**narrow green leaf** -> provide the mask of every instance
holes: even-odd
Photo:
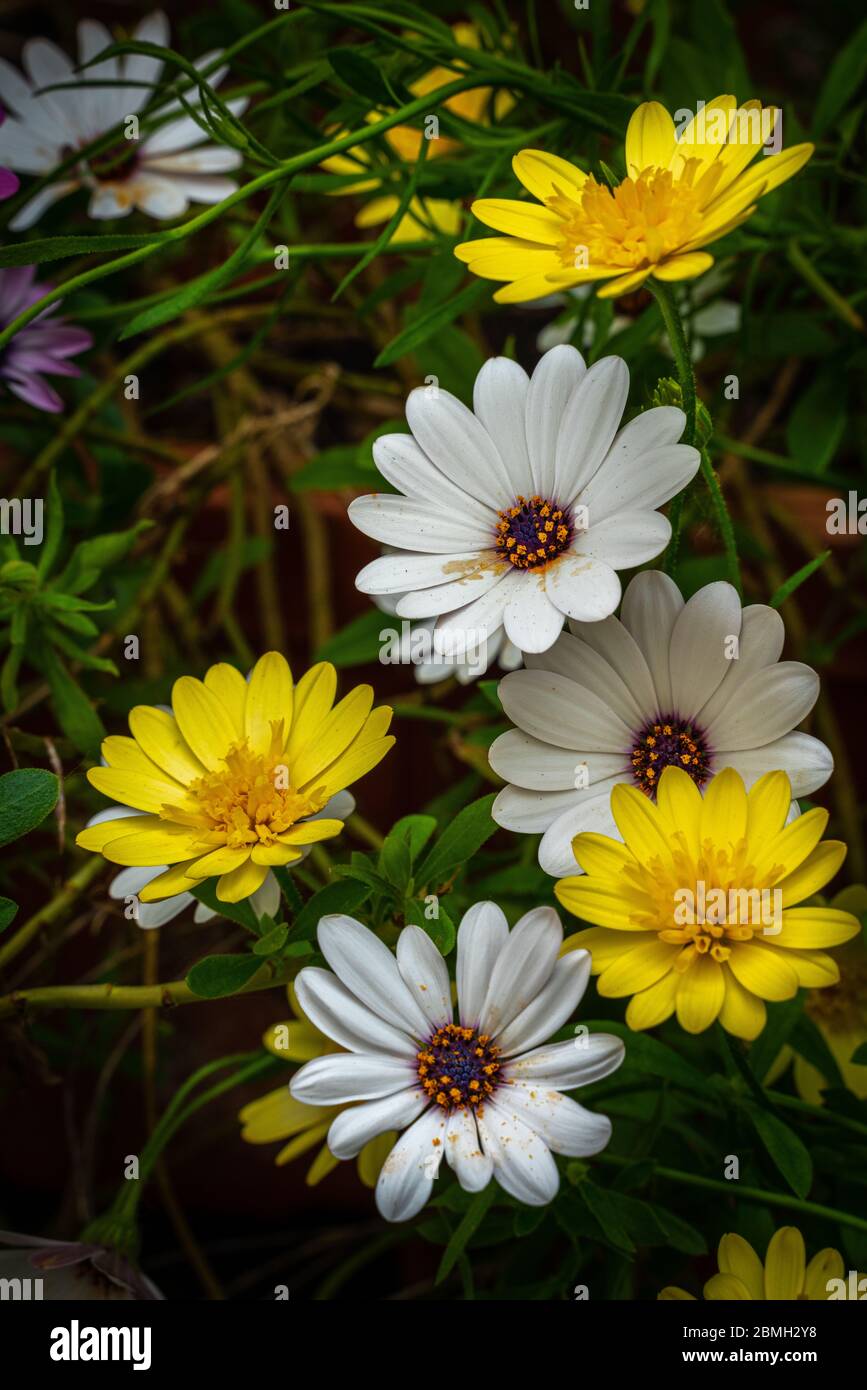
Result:
[[[812,1183],[812,1162],[808,1150],[794,1131],[774,1114],[757,1106],[747,1105],[746,1109],[762,1143],[781,1174],[797,1196],[803,1199],[809,1193]]]
[[[772,608],[779,608],[797,589],[821,567],[830,556],[830,550],[825,550],[812,559],[781,585],[770,599],[769,604]]]
[[[478,1230],[484,1218],[497,1196],[497,1186],[491,1181],[474,1199],[449,1241],[443,1254],[434,1283],[438,1284],[448,1277],[458,1260],[464,1253],[469,1243]]]
[[[376,359],[374,366],[380,368],[388,365],[420,346],[433,335],[460,315],[476,307],[484,299],[491,296],[491,286],[483,281],[474,280],[468,284],[452,299],[434,306],[429,312],[408,324],[383,350]]]
[[[467,862],[495,832],[498,828],[491,816],[491,809],[496,795],[492,793],[475,801],[463,809],[445,829],[419,868],[415,876],[419,885],[431,886],[442,882],[452,870]]]

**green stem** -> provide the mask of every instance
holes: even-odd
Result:
[[[56,895],[16,931],[0,949],[0,970],[4,967],[24,949],[43,927],[50,925],[61,916],[95,879],[104,866],[104,862],[98,855],[87,859]]]
[[[691,1186],[768,1206],[794,1210],[858,1230],[867,1232],[867,1219],[787,1194],[743,1186],[740,1182],[735,1183],[703,1177],[697,1174],[655,1165],[652,1175],[682,1185]],[[597,1163],[620,1168],[630,1165],[634,1160],[630,1158],[598,1153],[593,1160]]]
[[[790,263],[839,317],[850,327],[861,333],[867,330],[864,319],[829,283],[820,273],[809,258],[805,255],[796,241],[792,239],[787,246],[787,256]]]
[[[432,105],[444,105],[450,98],[479,85],[478,77],[469,74],[431,93],[406,103],[378,121],[349,132],[281,163],[241,187],[221,201],[180,225],[163,233],[150,244],[73,277],[52,289],[12,320],[0,333],[0,351],[23,328],[51,304],[67,297],[71,293],[113,273],[141,262],[166,246],[183,241],[222,216],[225,212],[261,191],[289,178],[300,170],[369,141],[416,116],[429,113]]]
[[[723,543],[729,580],[742,598],[742,584],[734,530],[716,472],[706,449],[701,449],[700,470],[709,492],[718,530]]]
[[[672,292],[666,284],[651,276],[646,283],[657,302],[674,356],[681,388],[683,408],[687,418],[682,443],[693,446],[696,436],[696,415],[697,403],[696,388],[691,356],[682,321]]]

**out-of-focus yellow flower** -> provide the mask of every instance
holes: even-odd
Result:
[[[613,189],[557,155],[528,148],[513,158],[514,174],[539,203],[501,199],[478,199],[472,213],[484,224],[505,235],[465,242],[454,253],[482,278],[509,282],[494,295],[499,302],[526,302],[584,282],[608,281],[598,292],[601,297],[615,297],[637,289],[650,275],[667,282],[697,277],[713,265],[713,257],[699,249],[723,236],[754,213],[758,199],[797,173],[812,155],[814,146],[804,143],[751,163],[773,136],[779,112],[752,99],[739,108],[735,97],[723,95],[704,105],[678,135],[672,115],[658,102],[640,104],[629,122],[625,149],[627,176]]]
[[[276,1156],[275,1163],[281,1167],[321,1144],[306,1175],[306,1183],[312,1186],[317,1184],[338,1165],[324,1141],[332,1121],[347,1106],[321,1107],[299,1102],[290,1095],[287,1084],[247,1104],[239,1113],[243,1139],[248,1143],[263,1144],[289,1140]],[[294,1018],[268,1028],[262,1043],[272,1054],[287,1062],[305,1062],[324,1054],[344,1051],[307,1019],[290,984],[287,993]],[[396,1134],[388,1131],[367,1143],[356,1160],[359,1177],[366,1187],[374,1188],[384,1161],[396,1141]]]
[[[867,950],[863,935],[842,946],[835,954],[840,970],[840,981],[826,989],[810,991],[805,1002],[806,1011],[817,1025],[838,1065],[845,1085],[858,1099],[867,1099],[867,1065],[852,1063],[851,1058],[856,1049],[867,1041]],[[767,1077],[767,1084],[772,1084],[794,1060],[794,1081],[801,1098],[815,1105],[823,1104],[823,1092],[830,1083],[818,1069],[788,1045],[781,1050]],[[867,912],[867,887],[861,884],[848,887],[832,898],[831,907],[863,918]]]
[[[749,1243],[738,1234],[725,1234],[718,1247],[718,1272],[705,1283],[702,1297],[707,1301],[825,1301],[848,1297],[842,1256],[832,1248],[821,1249],[807,1264],[805,1245],[801,1234],[795,1227],[783,1227],[776,1231],[768,1244],[764,1265]],[[658,1296],[660,1301],[695,1300],[693,1295],[674,1285],[663,1289]]]
[[[435,230],[454,237],[460,229],[461,204],[450,200],[416,197],[411,202],[391,238],[390,245],[429,239]],[[479,87],[455,95],[444,103],[446,110],[470,123],[486,124],[490,108],[498,120],[515,104],[510,93],[500,90],[494,96],[490,87]],[[333,174],[360,175],[359,181],[336,191],[335,196],[373,191],[383,186],[366,146],[358,146],[324,161],[322,167]],[[424,138],[423,130],[410,126],[397,126],[385,133],[384,139],[397,156],[408,165],[418,160]],[[401,202],[398,194],[385,193],[365,203],[355,218],[355,225],[362,229],[382,224],[393,216]],[[410,85],[408,90],[416,97],[435,92],[455,79],[457,72],[465,70],[465,66],[457,60],[453,68],[436,67]],[[452,26],[452,33],[460,46],[476,49],[480,48],[479,33],[474,25],[464,23]],[[443,135],[429,142],[427,159],[436,159],[455,152],[461,147],[457,140]],[[370,124],[380,119],[380,114],[371,111],[365,118]]]
[[[742,777],[731,768],[722,770],[701,792],[686,771],[668,765],[659,780],[656,805],[637,787],[614,785],[610,807],[624,844],[591,831],[574,837],[573,849],[586,874],[559,880],[554,893],[568,911],[596,925],[569,938],[566,946],[589,949],[602,998],[632,997],[626,1012],[627,1025],[636,1030],[655,1026],[674,1014],[683,1029],[696,1035],[718,1019],[727,1032],[746,1039],[755,1039],[766,1023],[765,1002],[793,998],[800,986],[824,988],[840,980],[838,965],[826,950],[858,935],[860,923],[851,913],[806,902],[836,874],[847,852],[843,842],[821,840],[829,814],[818,807],[786,824],[792,800],[789,778],[781,771],[766,773],[747,793]]]

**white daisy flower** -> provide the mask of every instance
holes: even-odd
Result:
[[[525,657],[527,669],[505,676],[497,689],[504,708],[516,728],[500,736],[490,748],[489,763],[509,784],[498,796],[491,811],[499,825],[514,831],[542,834],[538,863],[556,878],[577,872],[571,840],[587,831],[621,839],[610,810],[610,790],[618,782],[639,786],[652,796],[663,769],[670,763],[685,769],[699,786],[724,768],[735,768],[749,788],[765,772],[782,769],[789,776],[794,797],[809,795],[827,781],[833,770],[832,754],[820,740],[794,729],[815,705],[820,679],[807,664],[780,660],[786,630],[778,611],[764,605],[742,606],[734,587],[724,581],[708,584],[685,602],[675,582],[659,571],[637,574],[625,592],[620,618],[592,624],[575,623],[543,657]],[[794,800],[790,816],[799,814]]]
[[[140,55],[110,58],[79,71],[65,53],[47,38],[30,38],[23,49],[24,74],[0,58],[0,101],[11,113],[0,129],[0,163],[24,174],[47,175],[74,152],[138,113],[150,100],[164,65],[159,59]],[[52,203],[84,186],[90,190],[89,216],[99,219],[125,216],[135,208],[158,219],[177,218],[192,202],[214,204],[236,190],[237,182],[225,176],[242,162],[238,150],[207,144],[207,132],[175,101],[159,109],[161,117],[175,111],[180,114],[139,141],[120,137],[117,147],[76,165],[63,179],[42,189],[10,220],[11,231],[31,227]],[[79,65],[87,63],[113,42],[109,29],[95,20],[82,20],[78,26]],[[169,43],[169,23],[163,12],[154,12],[139,22],[132,38],[164,47]],[[216,51],[198,58],[196,68],[204,68],[220,55]],[[225,67],[209,75],[210,86],[216,86],[229,69]],[[225,103],[235,115],[245,108],[245,98]],[[191,90],[185,98],[189,107],[200,108],[197,90]],[[96,82],[131,83],[127,86],[96,86]],[[41,90],[59,84],[75,84],[62,90]]]
[[[545,1046],[545,1041],[568,1021],[586,989],[591,963],[589,953],[578,949],[561,957],[562,929],[555,910],[545,907],[531,910],[510,931],[504,913],[492,902],[480,902],[464,915],[457,936],[456,970],[458,1019],[455,1023],[447,964],[429,936],[416,925],[403,928],[395,957],[374,933],[347,915],[322,917],[318,929],[319,947],[334,972],[307,967],[296,977],[296,997],[310,1021],[347,1051],[315,1058],[296,1073],[289,1087],[294,1099],[314,1106],[349,1105],[331,1123],[326,1143],[337,1159],[353,1159],[368,1141],[389,1130],[404,1130],[382,1167],[376,1190],[378,1211],[388,1221],[408,1220],[425,1206],[444,1155],[465,1191],[479,1192],[494,1176],[507,1193],[530,1205],[547,1205],[558,1191],[559,1175],[552,1153],[584,1157],[601,1151],[610,1139],[611,1121],[589,1111],[562,1093],[605,1077],[621,1064],[624,1048],[616,1036],[587,1034]]]
[[[594,623],[614,612],[621,594],[617,570],[641,564],[662,552],[670,536],[670,523],[656,509],[682,489],[699,467],[699,452],[678,442],[686,417],[674,406],[648,410],[618,431],[628,394],[629,374],[624,360],[607,356],[588,369],[576,349],[561,345],[542,357],[531,379],[517,363],[501,357],[488,361],[475,379],[473,412],[446,391],[423,386],[410,393],[405,410],[412,433],[381,436],[373,446],[379,472],[403,495],[377,494],[356,499],[349,507],[350,520],[364,533],[402,552],[377,558],[357,575],[356,586],[368,594],[400,594],[397,615],[412,619],[438,617],[437,630],[457,640],[473,632],[491,639],[501,629],[521,652],[544,652],[554,643],[567,617]]]

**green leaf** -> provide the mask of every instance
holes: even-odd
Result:
[[[862,1065],[867,1066],[867,1042],[862,1042],[856,1048],[850,1059],[850,1063],[856,1065]]]
[[[831,1087],[845,1088],[845,1084],[836,1059],[823,1034],[809,1015],[802,1013],[793,1030],[790,1041],[794,1049],[822,1074]]]
[[[113,567],[126,557],[139,536],[155,523],[149,521],[142,521],[126,531],[99,536],[81,542],[74,551],[65,569],[52,584],[52,588],[65,593],[80,594],[93,585],[104,571]]]
[[[274,926],[268,931],[263,934],[253,947],[254,954],[258,956],[267,956],[275,954],[282,950],[287,938],[289,929],[285,923],[281,923]]]
[[[797,1196],[803,1199],[809,1193],[812,1183],[813,1167],[809,1152],[795,1132],[774,1114],[757,1106],[747,1105],[746,1109],[762,1143],[781,1174]]]
[[[315,490],[327,491],[351,487],[356,488],[371,487],[371,472],[359,466],[356,446],[338,446],[321,452],[291,476],[290,491],[297,493]],[[373,474],[378,486],[379,482],[377,475]]]
[[[845,109],[848,102],[856,93],[867,75],[867,21],[864,21],[856,32],[843,43],[827,74],[814,110],[813,135],[820,138]]]
[[[809,578],[826,562],[830,555],[830,550],[825,550],[814,557],[779,587],[769,601],[769,606],[773,608],[780,608],[785,601]]]
[[[491,1181],[474,1199],[455,1231],[450,1238],[442,1257],[435,1281],[438,1285],[448,1276],[476,1233],[497,1195],[497,1186]]]
[[[387,836],[379,855],[379,868],[389,881],[400,890],[405,889],[411,876],[414,861],[436,829],[437,823],[434,817],[421,815],[409,815],[396,822]]]
[[[313,936],[319,921],[322,916],[340,913],[352,913],[361,906],[370,895],[370,887],[355,880],[338,880],[327,885],[316,893],[307,902],[297,916],[292,933],[293,938],[309,938]]]
[[[338,48],[328,54],[328,60],[333,70],[350,90],[376,105],[388,107],[404,103],[412,99],[408,93],[391,91],[378,66],[363,54],[351,48]]]
[[[407,899],[404,904],[404,918],[406,923],[418,926],[428,934],[444,958],[449,955],[454,947],[456,939],[456,929],[453,921],[438,899],[436,906],[436,917],[427,917],[428,905],[416,899]]]
[[[263,966],[263,962],[254,955],[225,954],[207,957],[197,963],[186,976],[186,983],[190,990],[200,998],[213,999],[224,997],[234,994],[250,981]]]
[[[163,235],[108,234],[97,236],[79,236],[55,237],[22,241],[0,247],[0,269],[23,265],[34,265],[67,257],[134,249],[155,244],[165,239]]]
[[[448,877],[451,871],[467,862],[495,832],[498,828],[491,816],[491,809],[496,795],[492,793],[475,801],[463,809],[446,828],[416,873],[417,884],[429,886],[441,882]]]
[[[598,1031],[612,1033],[624,1040],[626,1049],[625,1066],[636,1068],[647,1075],[670,1080],[678,1084],[707,1094],[708,1086],[707,1076],[672,1049],[658,1040],[643,1033],[634,1032],[624,1024],[608,1019],[588,1022],[586,1026],[591,1034]]]
[[[45,578],[50,572],[57,555],[63,534],[64,525],[63,504],[53,471],[49,479],[47,504],[48,516],[47,525],[37,570],[40,579]]]
[[[319,648],[315,656],[316,661],[328,661],[339,668],[369,663],[378,659],[381,646],[380,634],[390,623],[388,615],[374,609],[367,611],[331,637]]]
[[[17,904],[8,898],[0,897],[0,932],[4,931],[11,923],[14,919],[19,909]]]
[[[103,724],[84,692],[68,671],[54,650],[47,645],[39,652],[39,663],[51,690],[53,704],[57,718],[63,732],[80,751],[92,757],[98,757],[100,745],[106,734]]]
[[[474,280],[467,285],[453,298],[435,306],[427,313],[408,324],[381,352],[374,363],[375,368],[384,367],[417,348],[460,315],[476,307],[484,299],[491,296],[491,287],[483,281]]]
[[[788,451],[799,464],[813,474],[822,474],[833,460],[846,428],[847,420],[846,374],[839,368],[829,368],[817,374],[798,400],[789,417],[786,433]]]
[[[260,931],[258,919],[249,899],[234,903],[228,903],[218,899],[216,891],[217,879],[204,879],[197,887],[191,890],[194,897],[219,916],[235,922],[258,936]]]
[[[27,768],[12,771],[0,776],[0,847],[23,836],[40,824],[56,805],[59,788],[58,780],[55,774],[45,769]]]
[[[623,1216],[622,1207],[626,1200],[624,1195],[598,1186],[589,1179],[585,1179],[576,1189],[608,1239],[615,1247],[627,1253],[633,1253],[636,1247],[629,1235]]]

